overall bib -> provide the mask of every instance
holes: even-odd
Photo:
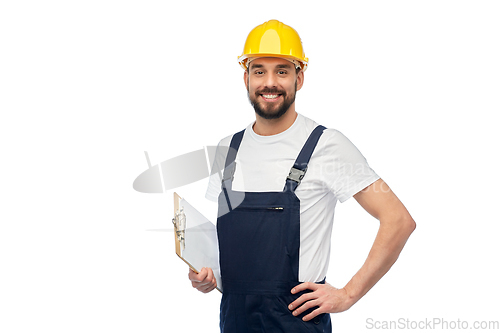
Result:
[[[298,316],[294,317],[287,306],[304,293],[291,294],[291,289],[301,283],[298,279],[299,269],[300,223],[300,201],[294,192],[305,174],[312,153],[325,127],[319,125],[312,132],[299,154],[286,180],[286,184],[282,192],[238,192],[232,190],[232,183],[235,167],[235,158],[243,136],[244,130],[233,135],[226,160],[222,184],[222,191],[218,198],[219,212],[217,222],[217,230],[219,245],[221,278],[223,290],[220,313],[220,328],[222,333],[254,333],[269,332],[273,333],[316,332],[331,332],[330,314],[322,314],[307,322],[302,321],[302,317],[311,312],[313,308]],[[244,199],[238,204],[234,203],[238,197]]]

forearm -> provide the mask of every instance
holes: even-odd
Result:
[[[362,297],[386,274],[397,259],[411,233],[415,228],[415,222],[410,218],[406,218],[390,221],[381,220],[379,230],[373,245],[365,262],[359,271],[351,279],[344,288],[349,296],[351,305],[355,303]]]

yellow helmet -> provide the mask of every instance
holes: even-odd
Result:
[[[309,59],[305,57],[300,37],[297,32],[291,27],[276,20],[270,20],[254,28],[247,37],[242,55],[238,57],[239,64],[246,70],[249,58],[260,57],[278,57],[297,61],[304,72],[307,68]]]

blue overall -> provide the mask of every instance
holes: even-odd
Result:
[[[281,192],[238,192],[232,190],[232,183],[235,167],[235,158],[243,136],[244,130],[233,135],[225,165],[222,183],[222,191],[218,198],[219,212],[217,222],[217,230],[219,243],[221,278],[223,290],[220,313],[220,328],[222,333],[301,332],[331,332],[330,314],[321,314],[306,322],[301,318],[318,307],[310,309],[295,318],[287,306],[305,292],[291,295],[291,289],[301,283],[298,279],[299,269],[300,223],[300,201],[294,192],[302,179],[313,151],[325,127],[319,125],[313,131],[300,152]],[[237,197],[243,198],[240,204],[234,205]]]

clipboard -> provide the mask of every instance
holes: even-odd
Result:
[[[217,282],[217,290],[222,293],[222,287],[220,275],[218,242],[216,229],[215,225],[206,218],[184,199],[174,192],[174,218],[171,220],[174,225],[175,249],[177,256],[187,264],[196,274],[204,267],[211,267]]]

